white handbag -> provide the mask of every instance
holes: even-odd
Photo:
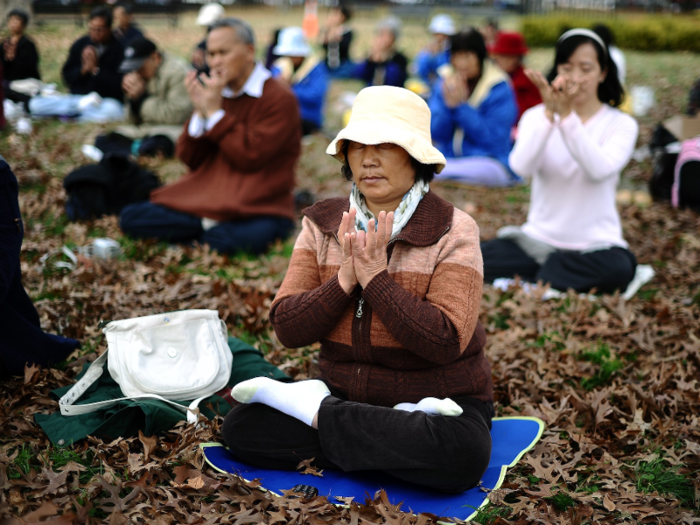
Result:
[[[110,322],[103,329],[109,348],[93,362],[85,374],[59,401],[61,415],[68,416],[83,414],[111,406],[123,400],[151,398],[166,402],[186,412],[188,421],[196,423],[198,403],[226,387],[230,378],[233,356],[227,344],[227,329],[215,310],[186,310]],[[94,403],[78,405],[74,404],[103,373],[103,365],[107,359],[109,374],[119,385],[125,397]],[[173,401],[194,400],[188,407]]]

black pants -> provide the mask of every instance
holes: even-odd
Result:
[[[294,470],[301,460],[315,458],[313,464],[320,468],[338,468],[344,471],[381,470],[395,477],[444,492],[461,492],[477,485],[490,462],[491,442],[490,430],[493,407],[469,397],[460,397],[452,399],[463,408],[463,415],[451,417],[399,410],[343,400],[330,395],[322,402],[318,416],[318,430],[263,404],[254,403],[235,407],[226,417],[222,430],[225,443],[240,460],[255,466],[280,470]]]
[[[549,255],[541,266],[512,241],[505,239],[495,239],[481,244],[484,268],[484,280],[489,283],[498,278],[514,278],[517,274],[523,281],[548,283],[555,289],[564,291],[570,288],[580,293],[585,293],[594,288],[600,293],[612,293],[618,290],[624,291],[634,277],[637,263],[634,255],[629,250],[618,247],[585,253],[573,251],[556,251]]]

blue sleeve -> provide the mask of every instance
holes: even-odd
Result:
[[[320,63],[298,84],[293,87],[294,91],[299,101],[304,104],[315,107],[321,107],[324,102],[329,83],[329,76],[326,67],[324,63]]]
[[[436,68],[434,62],[434,56],[426,51],[422,51],[416,56],[415,60],[418,74],[423,81],[427,82],[431,82],[431,75],[436,75]]]
[[[445,154],[454,135],[455,126],[454,119],[455,110],[446,106],[442,94],[442,81],[438,81],[434,86],[429,103],[431,114],[431,136],[438,149]]]
[[[487,150],[494,146],[500,147],[510,141],[511,129],[517,117],[517,107],[512,89],[505,81],[494,86],[489,94],[477,109],[467,104],[462,104],[453,111],[456,125],[464,130],[465,135],[469,137],[471,142]]]
[[[352,77],[365,81],[369,85],[371,84],[372,78],[374,74],[374,69],[376,66],[376,64],[368,59],[359,62],[355,65]]]
[[[273,78],[277,78],[281,75],[281,71],[278,67],[274,66],[273,65],[270,69],[271,74]]]
[[[407,69],[405,60],[398,59],[400,60],[392,61],[386,63],[386,71],[384,83],[386,85],[400,87],[404,86],[407,76]]]

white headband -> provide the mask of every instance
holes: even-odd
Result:
[[[573,36],[585,36],[590,38],[596,41],[601,47],[606,55],[607,57],[607,47],[604,43],[600,36],[591,30],[582,28],[576,28],[568,31],[561,35],[558,41],[560,43],[566,39]]]

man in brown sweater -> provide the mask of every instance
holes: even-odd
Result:
[[[272,241],[287,237],[293,229],[294,209],[294,168],[300,154],[300,116],[293,92],[271,77],[270,72],[256,61],[253,33],[249,25],[239,19],[227,18],[216,22],[207,36],[207,60],[211,76],[191,72],[184,82],[194,110],[177,144],[176,155],[190,168],[190,172],[177,181],[153,191],[149,202],[131,205],[123,209],[120,219],[122,229],[131,236],[156,238],[172,242],[204,242],[222,253],[233,253],[244,250],[255,253],[263,252]]]

